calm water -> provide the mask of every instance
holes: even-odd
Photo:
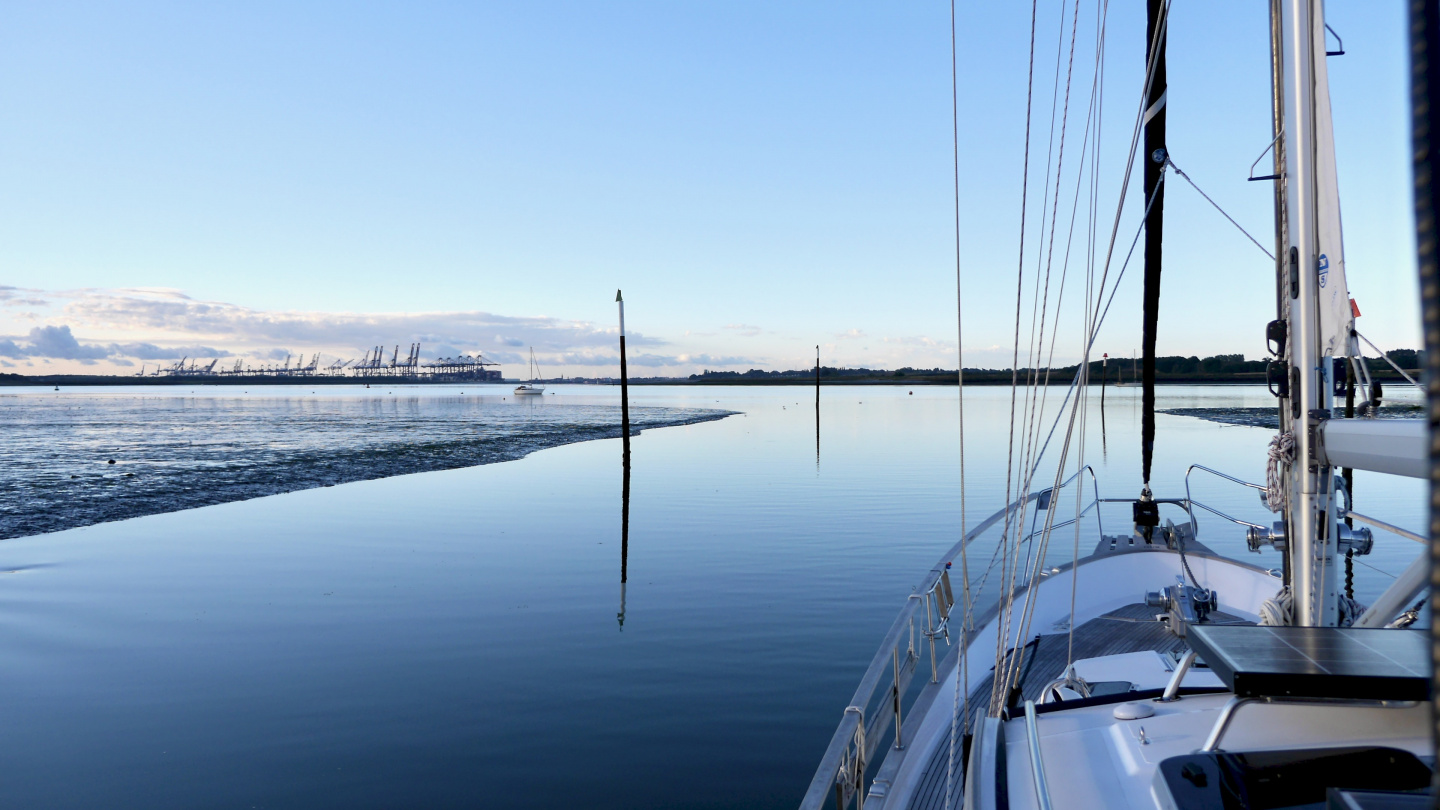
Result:
[[[792,807],[803,791],[861,673],[907,593],[959,534],[956,389],[825,388],[818,451],[813,388],[640,388],[631,392],[637,406],[734,410],[741,416],[646,432],[634,439],[626,586],[621,621],[621,450],[617,438],[570,444],[499,464],[358,482],[6,541],[0,545],[0,688],[7,697],[0,735],[3,804],[30,807],[392,807],[397,806]],[[1268,431],[1162,414],[1156,460],[1156,495],[1181,496],[1184,467],[1195,462],[1261,481]],[[967,389],[967,514],[972,522],[998,507],[1004,494],[1008,390]],[[1098,407],[1091,411],[1084,457],[1099,473],[1102,496],[1133,496],[1138,490],[1138,389],[1110,389],[1102,429]],[[1423,506],[1421,482],[1357,474],[1357,508],[1417,529]],[[1359,598],[1373,597],[1421,548],[1413,542],[1383,535],[1357,575]],[[1159,407],[1261,407],[1269,397],[1260,388],[1163,388]],[[1253,493],[1222,481],[1196,479],[1194,497],[1257,523],[1266,517]],[[556,387],[563,404],[613,406],[614,389]],[[1201,538],[1218,549],[1244,554],[1242,535],[1206,519]]]

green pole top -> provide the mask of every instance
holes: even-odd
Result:
[[[621,290],[617,289],[616,302],[623,302],[622,296],[621,295]]]

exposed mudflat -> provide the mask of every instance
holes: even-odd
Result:
[[[1180,408],[1164,409],[1158,412],[1169,414],[1194,417],[1222,424],[1263,428],[1274,430],[1279,430],[1279,416],[1275,407],[1265,408],[1237,407],[1232,408],[1218,407],[1216,408]],[[1393,419],[1421,418],[1423,412],[1420,406],[1406,403],[1390,406],[1382,406],[1376,418]]]
[[[32,535],[100,523],[349,482],[514,460],[541,449],[577,442],[621,436],[620,411],[617,406],[561,404],[548,396],[538,403],[490,396],[410,396],[377,391],[356,395],[187,396],[174,393],[0,395],[0,539]],[[631,407],[631,431],[723,419],[731,411],[664,407]]]

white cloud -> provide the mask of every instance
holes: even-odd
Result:
[[[745,337],[751,337],[758,336],[762,331],[761,327],[747,324],[726,324],[723,328],[734,332]]]

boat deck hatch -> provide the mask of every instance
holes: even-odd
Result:
[[[1313,627],[1223,626],[1192,625],[1188,643],[1238,697],[1290,697],[1412,701],[1429,699],[1430,671],[1428,634],[1421,631],[1357,628]]]
[[[1358,747],[1354,748],[1281,750],[1245,753],[1198,753],[1164,759],[1158,767],[1178,810],[1281,810],[1285,808],[1324,808],[1330,789],[1374,791],[1420,791],[1428,788],[1432,776],[1430,768],[1408,751],[1384,747]]]

